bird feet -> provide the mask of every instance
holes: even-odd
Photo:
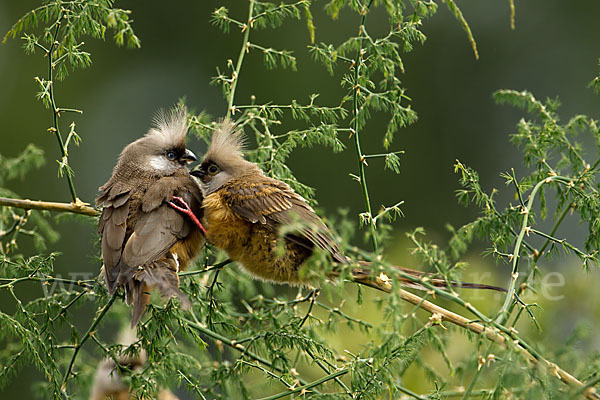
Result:
[[[175,209],[188,216],[192,221],[202,232],[206,237],[207,232],[206,228],[202,224],[195,215],[189,206],[182,197],[177,196],[173,196],[171,200],[168,204]]]

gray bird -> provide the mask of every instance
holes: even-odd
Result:
[[[189,301],[179,288],[178,272],[186,268],[191,260],[198,254],[204,243],[203,233],[193,219],[182,214],[177,204],[186,203],[194,214],[202,216],[202,196],[199,186],[186,167],[189,162],[196,160],[196,156],[186,148],[185,138],[188,129],[185,109],[179,108],[166,113],[162,112],[155,118],[154,125],[145,136],[126,146],[120,156],[109,181],[100,188],[100,194],[96,200],[96,205],[103,208],[97,232],[102,235],[102,254],[106,287],[112,295],[119,285],[125,290],[127,304],[132,306],[132,327],[136,324],[142,316],[149,301],[148,289],[155,287],[165,297],[178,296],[184,307],[189,306]]]

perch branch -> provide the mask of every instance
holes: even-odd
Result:
[[[423,309],[431,313],[440,315],[442,319],[467,329],[475,333],[484,335],[488,339],[496,343],[503,345],[507,345],[514,342],[501,334],[498,330],[487,327],[479,323],[473,322],[462,316],[434,304],[414,294],[400,288],[399,292],[402,299]],[[584,384],[579,380],[553,363],[538,355],[534,355],[519,345],[518,349],[525,355],[528,360],[534,364],[539,364],[546,368],[549,373],[559,379],[564,383],[575,388],[583,389],[585,397],[592,400],[600,400],[600,396],[592,386],[584,390]]]
[[[68,212],[90,216],[96,216],[99,214],[97,210],[80,201],[73,203],[64,203],[39,201],[24,199],[19,199],[0,197],[0,206],[17,207],[15,208],[44,210],[64,212]]]

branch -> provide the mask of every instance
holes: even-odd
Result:
[[[54,71],[54,51],[59,43],[57,38],[61,27],[61,21],[65,16],[62,9],[56,21],[56,28],[52,37],[52,43],[46,55],[48,58],[48,81],[49,85],[48,100],[52,108],[53,116],[53,126],[50,130],[56,137],[62,157],[60,162],[59,173],[64,168],[69,188],[73,202],[77,203],[79,199],[77,197],[72,177],[73,174],[68,164],[68,151],[61,134],[58,121],[60,114],[59,108],[56,104],[54,93],[55,79],[53,71]]]
[[[402,299],[423,309],[431,313],[440,315],[442,319],[467,329],[475,333],[484,335],[488,339],[496,343],[507,346],[514,342],[508,339],[498,332],[498,330],[487,327],[479,323],[473,322],[460,315],[445,309],[401,288],[399,292]],[[518,349],[522,352],[528,360],[534,364],[539,364],[546,368],[549,373],[559,379],[564,383],[575,388],[583,389],[583,393],[586,398],[593,400],[600,400],[600,396],[593,387],[585,388],[583,383],[576,378],[553,363],[538,355],[535,356],[519,345]]]
[[[78,354],[80,350],[85,343],[89,338],[95,334],[95,329],[99,323],[108,311],[114,302],[119,292],[115,291],[104,306],[98,312],[98,313],[90,326],[87,331],[78,343],[75,343],[74,352],[71,359],[67,369],[65,372],[60,389],[65,398],[68,399],[67,390],[67,385],[68,381],[71,376],[73,367]]]
[[[369,225],[373,249],[376,254],[380,254],[376,234],[376,230],[375,221],[372,214],[370,198],[366,179],[365,166],[366,164],[364,155],[361,148],[361,144],[359,134],[359,113],[360,109],[359,102],[359,96],[360,90],[359,86],[360,68],[364,61],[364,45],[363,40],[365,36],[364,28],[368,11],[373,3],[373,0],[371,0],[363,11],[359,30],[360,46],[357,52],[354,62],[354,77],[352,93],[352,109],[353,115],[351,135],[354,135],[355,152],[357,156],[359,173],[359,182],[361,186],[366,213],[368,219],[364,222]]]
[[[284,392],[271,396],[260,399],[261,400],[274,400],[289,396],[290,395],[296,393],[300,393],[301,397],[309,393],[309,389],[317,386],[329,380],[334,379],[349,372],[347,368],[328,375],[319,379],[315,381],[288,391]]]
[[[281,373],[288,373],[284,369],[278,366],[266,359],[250,351],[237,340],[233,340],[221,335],[220,334],[209,329],[201,324],[185,318],[181,319],[190,327],[210,337],[214,340],[219,340],[223,344],[242,353],[242,355],[254,360],[272,369]],[[307,385],[307,382],[302,379],[303,378],[297,377],[298,381],[303,385]]]
[[[504,324],[510,317],[509,311],[516,289],[516,283],[519,275],[518,270],[518,263],[520,258],[521,246],[528,227],[529,217],[531,211],[533,207],[533,203],[538,190],[545,184],[555,181],[565,184],[573,184],[569,178],[554,175],[556,176],[551,176],[537,183],[530,193],[528,202],[526,207],[524,207],[521,213],[523,215],[522,226],[517,238],[513,252],[512,269],[511,277],[509,287],[503,304],[496,320],[497,323]],[[513,180],[516,184],[516,180]]]
[[[100,214],[96,209],[89,207],[87,203],[81,202],[78,198],[76,203],[61,203],[55,202],[37,201],[25,199],[19,199],[0,197],[0,206],[17,207],[15,208],[30,209],[45,210],[63,212],[67,212],[90,216],[97,216]]]
[[[253,16],[254,0],[250,0],[249,10],[248,17],[248,22],[242,26],[242,31],[244,34],[243,42],[240,51],[235,69],[232,75],[231,87],[228,100],[227,117],[234,116],[235,112],[235,109],[233,104],[238,80],[245,54],[248,50],[249,34],[253,24]]]

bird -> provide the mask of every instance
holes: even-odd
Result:
[[[198,159],[193,152],[186,148],[187,114],[183,106],[166,111],[158,111],[152,126],[144,136],[129,144],[123,149],[110,178],[99,190],[96,206],[103,209],[99,218],[98,233],[102,236],[101,249],[106,289],[112,296],[119,286],[124,289],[126,304],[132,307],[132,326],[136,325],[144,313],[149,300],[149,289],[157,288],[162,297],[177,296],[185,309],[190,306],[189,301],[179,288],[178,272],[185,269],[201,250],[204,244],[203,226],[194,222],[195,216],[202,216],[201,206],[203,198],[198,182],[191,176],[187,164]],[[194,214],[191,218],[179,207],[184,202]]]
[[[132,355],[120,354],[115,358],[107,357],[100,361],[97,368],[90,393],[89,400],[134,400],[140,398],[136,392],[131,390],[130,386],[127,381],[122,378],[122,371],[126,370],[130,373],[139,372],[146,366],[147,358],[145,351],[142,349],[138,354]],[[119,342],[125,347],[129,346],[137,340],[134,330],[128,329],[124,329],[120,334]],[[178,397],[173,394],[169,389],[159,387],[156,399],[161,400],[178,400]],[[141,397],[145,399],[148,397]]]
[[[204,199],[202,204],[203,214],[201,221],[206,230],[206,240],[216,247],[225,251],[231,260],[236,261],[251,276],[261,280],[298,286],[311,284],[300,270],[316,248],[326,252],[335,264],[354,264],[352,271],[354,281],[385,291],[389,291],[391,279],[384,274],[374,277],[371,270],[372,264],[366,261],[354,262],[342,252],[332,232],[303,197],[298,194],[285,182],[267,176],[258,165],[245,159],[243,153],[243,136],[231,120],[225,120],[213,133],[209,147],[201,163],[192,169],[191,174],[199,179]],[[408,287],[425,289],[417,280],[427,278],[430,283],[438,287],[453,286],[504,291],[504,289],[482,284],[445,281],[416,270],[403,267],[395,267],[400,271],[415,278],[414,280],[399,276],[398,280]],[[331,277],[339,275],[334,268]]]

